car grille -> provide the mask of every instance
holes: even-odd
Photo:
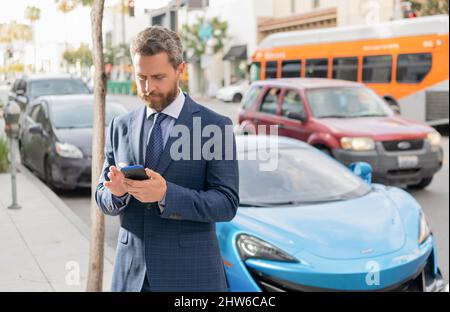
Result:
[[[416,139],[414,140],[408,140],[390,141],[386,141],[382,142],[383,146],[386,151],[407,151],[418,150],[422,149],[424,144],[424,140],[422,139]]]

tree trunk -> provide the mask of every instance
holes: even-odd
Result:
[[[95,199],[95,192],[103,165],[104,159],[105,131],[105,107],[106,85],[106,76],[104,67],[102,35],[102,25],[104,5],[104,0],[94,0],[92,5],[91,14],[92,35],[93,49],[93,62],[95,67],[94,82],[94,115],[92,145],[92,176],[91,181],[92,185],[91,212],[91,224],[90,253],[88,274],[87,287],[87,291],[92,292],[97,292],[102,291],[103,269],[104,247],[104,216],[100,209],[97,207]]]

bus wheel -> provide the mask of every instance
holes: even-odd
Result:
[[[389,107],[393,110],[395,114],[400,115],[401,113],[401,111],[400,107],[397,102],[393,99],[389,97],[383,99],[388,103]]]

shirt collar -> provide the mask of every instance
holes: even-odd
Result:
[[[185,96],[181,89],[179,87],[179,93],[178,95],[173,102],[166,107],[161,113],[163,113],[175,119],[179,119],[178,118],[184,105],[185,100]],[[153,109],[147,106],[146,109],[146,114],[147,120],[152,114],[157,113],[154,109]]]

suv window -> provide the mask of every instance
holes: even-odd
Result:
[[[40,113],[41,107],[41,106],[42,105],[38,104],[34,106],[33,106],[29,114],[30,118],[36,123],[39,123],[38,118]]]
[[[284,95],[282,103],[282,110],[281,112],[282,116],[287,117],[289,113],[297,113],[302,115],[302,116],[306,117],[306,115],[304,105],[300,95],[298,91],[292,90],[287,90],[285,94]]]
[[[280,94],[280,89],[278,88],[270,88],[264,97],[261,104],[260,109],[261,112],[275,115],[277,110],[279,96]]]
[[[263,88],[259,86],[255,87],[252,87],[249,91],[245,96],[243,103],[243,109],[246,110],[250,108],[255,102],[259,97],[259,96],[263,90]]]

